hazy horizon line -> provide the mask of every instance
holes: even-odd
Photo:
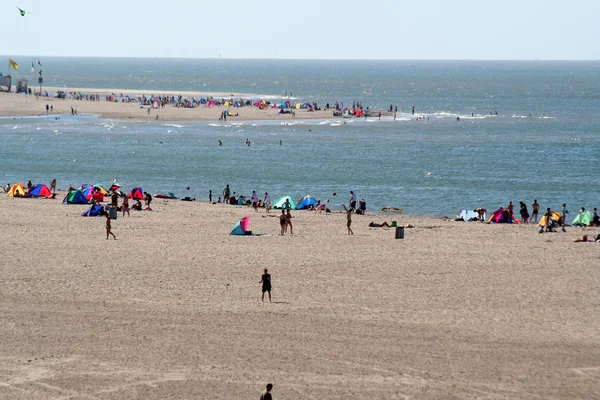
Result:
[[[81,56],[65,55],[30,55],[24,54],[10,55],[2,54],[0,57],[5,57],[9,58],[18,57],[25,57],[34,59],[41,58],[87,58],[124,59],[154,59],[177,60],[248,60],[259,61],[263,60],[274,61],[370,61],[374,62],[389,61],[413,61],[417,62],[432,61],[459,62],[595,62],[600,61],[600,59],[544,59],[540,58],[532,59],[512,59],[508,58],[488,59],[478,59],[456,58],[458,59],[442,58],[413,59],[407,58],[383,58],[377,59],[345,58],[294,58],[278,57],[276,58],[262,57],[253,58],[249,57],[196,57],[142,56],[138,57],[124,56],[93,56],[87,55]]]

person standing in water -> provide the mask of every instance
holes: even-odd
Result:
[[[262,292],[261,301],[264,302],[264,298],[265,292],[268,292],[269,302],[271,302],[271,276],[268,272],[268,269],[265,268],[263,274],[259,283],[260,283],[262,287],[261,288]]]

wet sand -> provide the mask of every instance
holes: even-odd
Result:
[[[2,267],[0,277],[0,399],[165,399],[238,399],[257,398],[267,382],[273,382],[275,399],[591,399],[600,397],[600,243],[571,243],[583,230],[569,227],[567,233],[538,234],[532,225],[491,225],[430,218],[379,215],[353,216],[354,236],[347,236],[345,214],[317,215],[307,212],[293,212],[294,235],[278,236],[279,220],[248,208],[156,199],[152,211],[134,212],[111,223],[118,240],[105,240],[104,219],[80,217],[86,206],[62,205],[59,200],[14,199],[1,196],[0,205]],[[394,229],[368,228],[368,223],[385,219],[411,225],[403,240],[394,240]],[[261,304],[259,279],[263,268],[268,268],[273,280],[273,303]],[[250,214],[250,230],[264,236],[236,237],[228,235],[234,222]],[[587,233],[596,236],[600,229],[590,228]]]

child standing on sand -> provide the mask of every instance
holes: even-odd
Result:
[[[108,214],[105,215],[106,219],[106,238],[108,241],[109,235],[112,235],[114,239],[115,240],[116,240],[116,236],[111,232],[111,224],[110,219]]]

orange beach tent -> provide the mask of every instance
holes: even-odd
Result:
[[[26,193],[25,191],[22,183],[18,183],[14,185],[13,185],[6,195],[9,197],[25,197]]]

